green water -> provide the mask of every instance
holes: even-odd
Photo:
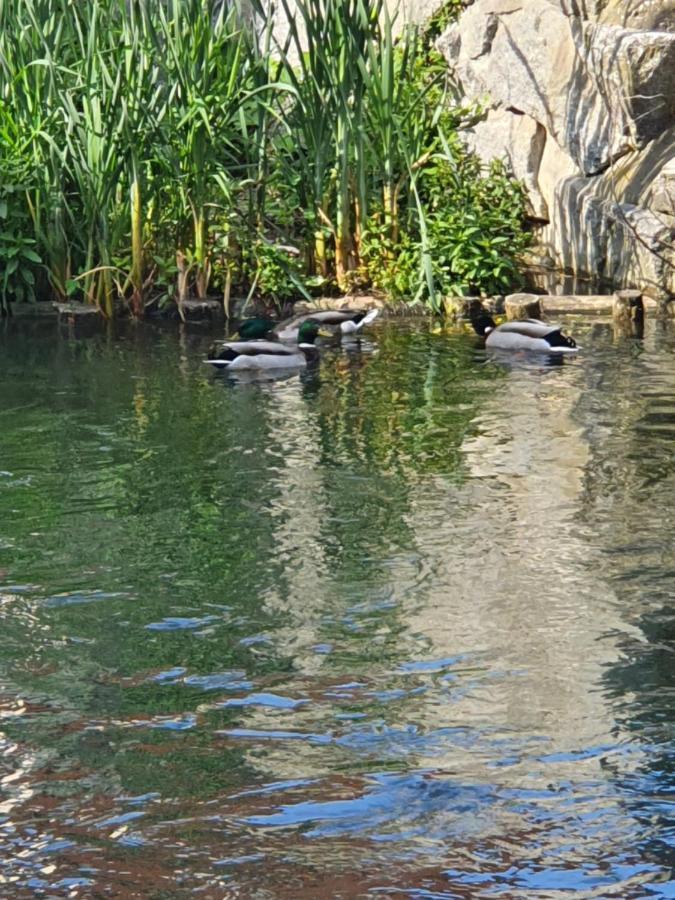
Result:
[[[363,342],[323,351],[319,367],[280,382],[233,382],[202,364],[213,334],[149,326],[74,338],[51,322],[15,321],[0,331],[0,893],[3,897],[552,897],[569,896],[673,897],[675,641],[675,331],[650,322],[644,341],[617,337],[608,324],[575,323],[583,353],[559,366],[539,357],[486,355],[472,335],[443,333],[424,322],[379,322]]]

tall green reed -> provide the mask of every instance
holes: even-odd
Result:
[[[121,303],[139,318],[160,293],[182,304],[191,295],[204,297],[217,286],[227,302],[234,284],[247,295],[267,289],[277,297],[305,291],[302,274],[346,289],[373,276],[365,246],[376,227],[385,253],[381,263],[394,269],[403,244],[415,252],[418,275],[414,290],[439,307],[430,226],[428,175],[444,159],[454,165],[446,132],[460,121],[448,116],[446,75],[430,63],[421,35],[400,27],[381,0],[277,0],[289,23],[285,39],[274,31],[275,5],[265,0],[88,0],[0,0],[0,255],[2,298],[29,296],[47,280],[54,298],[81,297],[112,317]],[[289,264],[284,247],[296,246],[301,262]]]

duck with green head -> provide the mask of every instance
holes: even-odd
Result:
[[[380,310],[375,308],[366,311],[349,309],[323,310],[302,314],[278,323],[268,317],[254,317],[242,321],[238,329],[238,335],[243,340],[265,339],[292,342],[299,340],[299,330],[303,323],[309,320],[316,322],[323,328],[329,329],[331,333],[343,335],[355,334],[368,325],[379,315]]]
[[[381,311],[376,308],[368,310],[340,309],[315,311],[297,316],[281,323],[273,328],[273,332],[281,340],[295,340],[299,329],[304,321],[310,319],[317,322],[323,328],[329,329],[332,333],[344,336],[356,334],[376,319]]]
[[[285,345],[281,342],[261,339],[255,340],[227,341],[212,346],[206,362],[216,367],[231,370],[246,369],[250,370],[303,368],[319,354],[314,342],[320,331],[319,323],[307,319],[299,329],[297,346]]]

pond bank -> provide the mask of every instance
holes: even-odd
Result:
[[[590,315],[603,318],[612,316],[616,300],[616,293],[596,294],[564,294],[519,293],[510,295],[485,298],[448,298],[444,304],[445,317],[452,320],[468,318],[468,309],[472,303],[482,303],[492,314],[503,314],[506,301],[515,298],[530,298],[543,318],[571,315]],[[366,294],[353,296],[315,298],[312,302],[299,301],[280,317],[319,310],[350,308],[360,310],[379,308],[385,318],[432,317],[434,312],[423,306],[389,302],[379,295]],[[96,325],[103,320],[96,308],[88,304],[39,302],[35,304],[23,304],[13,308],[11,318],[56,317],[63,323]],[[184,321],[192,323],[217,323],[226,320],[220,299],[211,298],[204,300],[193,300],[184,305]],[[261,304],[251,303],[245,312],[241,305],[233,307],[237,314],[229,317],[230,322],[249,316],[263,314],[267,311]],[[663,306],[649,296],[642,296],[645,314],[655,315],[663,312]],[[178,310],[171,309],[162,314],[149,316],[145,321],[181,321]],[[671,316],[675,311],[671,303],[666,314]]]

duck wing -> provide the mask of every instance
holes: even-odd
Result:
[[[362,310],[346,309],[320,310],[307,313],[291,318],[280,323],[272,329],[274,333],[280,335],[285,332],[292,330],[297,330],[302,323],[310,319],[322,325],[334,325],[336,326],[348,321],[359,322],[368,314]]]
[[[252,357],[259,356],[268,356],[283,357],[296,355],[298,351],[293,348],[284,346],[278,342],[261,340],[253,341],[237,341],[225,342],[217,347],[212,349],[207,362],[227,364],[242,356]]]
[[[286,320],[280,323],[272,329],[272,333],[281,340],[296,340],[298,330],[303,323],[310,319],[321,326],[332,327],[343,326],[342,331],[356,331],[360,328],[371,323],[381,313],[378,308],[367,310],[345,309],[321,310],[309,312]],[[345,328],[346,323],[350,323],[349,329]]]
[[[562,333],[562,326],[556,324],[546,323],[536,319],[528,319],[511,322],[507,322],[498,327],[493,333],[496,337],[491,341],[495,347],[499,341],[499,335],[503,335],[502,344],[506,347],[505,341],[509,341],[509,346],[515,349],[520,346],[519,341],[523,342],[522,346],[525,346],[525,342],[531,342],[530,346],[534,349],[537,342],[540,342],[539,349],[551,349],[562,352],[575,351],[579,348],[573,338],[567,336]]]
[[[284,346],[275,341],[261,340],[255,340],[251,341],[246,341],[226,342],[223,347],[239,355],[246,355],[250,356],[263,355],[294,355],[297,351],[293,348]]]
[[[304,322],[311,318],[316,318],[311,312],[286,319],[276,325],[271,329],[271,333],[281,340],[293,340],[297,339],[297,334],[300,327]]]
[[[529,319],[517,321],[506,322],[498,327],[498,331],[505,333],[513,333],[536,339],[545,339],[548,335],[561,331],[561,326],[556,324],[546,323],[536,319]]]

